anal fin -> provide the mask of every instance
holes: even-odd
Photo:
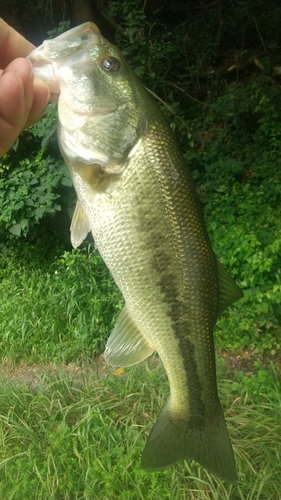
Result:
[[[140,362],[152,354],[155,350],[146,339],[130,315],[125,305],[121,313],[108,340],[104,354],[106,363],[111,365],[124,367],[127,366],[131,366]]]

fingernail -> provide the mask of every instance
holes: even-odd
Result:
[[[50,89],[47,83],[43,80],[39,78],[35,78],[34,81],[34,85],[38,85],[42,87],[43,84],[47,90],[47,95],[45,103],[47,104],[49,102],[50,98],[50,93],[51,95]]]
[[[30,70],[29,79],[33,79],[33,67],[30,61],[28,60],[30,66]]]
[[[48,92],[48,93],[46,101],[46,104],[49,102],[51,95],[50,89],[47,83],[45,81],[44,83],[47,88]]]
[[[18,86],[21,93],[23,97],[24,94],[24,87],[22,79],[20,74],[16,71],[14,71],[14,74],[16,75],[18,82]]]

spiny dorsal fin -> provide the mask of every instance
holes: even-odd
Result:
[[[243,297],[243,293],[235,282],[224,268],[221,263],[217,259],[217,265],[219,281],[219,298],[218,315],[222,312],[230,305],[236,301]]]
[[[145,359],[153,353],[155,349],[153,348],[145,338],[131,317],[125,305],[122,311],[107,342],[106,348],[104,354],[106,363],[116,366],[131,366],[140,362]]]
[[[73,216],[70,229],[71,233],[71,242],[74,248],[76,248],[83,242],[87,235],[90,231],[90,227],[88,219],[85,212],[81,206],[81,205],[78,199],[77,201]]]

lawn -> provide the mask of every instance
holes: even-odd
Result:
[[[278,385],[278,377],[273,365],[269,368],[270,380],[264,393],[252,397],[237,380],[226,379],[223,367],[219,368],[219,391],[235,453],[238,477],[237,485],[231,485],[212,476],[195,463],[179,463],[167,471],[151,473],[140,469],[140,457],[149,431],[168,397],[168,385],[163,368],[156,355],[149,360],[122,373],[105,370],[101,365],[95,371],[95,364],[80,367],[68,374],[63,369],[51,374],[41,366],[35,385],[30,386],[22,381],[18,383],[5,380],[1,383],[0,450],[0,497],[6,500],[56,499],[151,500],[170,498],[177,500],[229,500],[276,500],[280,498],[281,484],[280,471],[281,397]]]

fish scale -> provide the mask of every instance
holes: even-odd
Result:
[[[138,363],[157,351],[163,363],[170,385],[170,398],[152,429],[144,450],[141,462],[142,467],[149,470],[163,469],[182,459],[193,459],[221,478],[235,481],[236,474],[233,453],[217,392],[213,328],[219,312],[241,297],[242,293],[217,260],[212,250],[192,178],[170,128],[154,101],[129,67],[119,50],[101,36],[97,27],[90,22],[62,34],[50,43],[46,42],[29,55],[36,76],[46,79],[60,96],[58,102],[58,137],[61,151],[71,175],[78,199],[71,226],[71,237],[74,247],[79,246],[91,230],[95,243],[124,297],[125,305],[108,340],[105,352],[106,362],[113,365],[128,366]]]

